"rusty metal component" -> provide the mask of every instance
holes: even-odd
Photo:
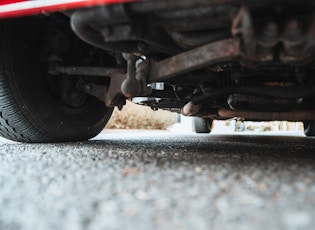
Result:
[[[101,101],[105,101],[104,100],[108,91],[108,86],[104,85],[98,85],[93,83],[89,83],[79,82],[76,84],[76,88],[94,97],[95,97]]]
[[[231,95],[227,98],[227,102],[232,110],[240,110],[245,109],[261,111],[270,111],[279,112],[291,110],[300,108],[302,106],[303,100],[302,98],[292,99],[277,99],[261,97],[247,95],[237,94],[232,94],[234,95]]]
[[[123,96],[120,88],[124,80],[126,80],[126,74],[124,74],[119,71],[120,72],[113,73],[109,76],[111,80],[110,81],[110,85],[102,85],[90,83],[87,83],[83,81],[78,81],[76,85],[77,89],[97,98],[97,99],[104,102],[107,107],[111,107],[118,106],[125,103],[124,102],[125,97]]]
[[[273,21],[269,21],[264,27],[259,35],[257,36],[256,51],[260,60],[265,61],[272,60],[273,58],[273,50],[274,48],[278,43],[280,39],[279,34],[279,29],[277,23]]]
[[[47,70],[51,73],[55,73],[53,75],[63,74],[73,76],[98,76],[100,77],[111,76],[118,73],[123,73],[123,71],[122,69],[114,68],[102,67],[82,66],[57,66],[53,68],[55,69]]]
[[[121,91],[122,93],[125,97],[130,98],[141,95],[142,88],[141,90],[142,85],[141,82],[136,79],[136,63],[139,58],[139,57],[136,56],[131,54],[123,54],[123,56],[127,61],[127,77],[123,82],[121,86]]]
[[[279,27],[282,26],[283,21],[280,20],[267,22],[261,29],[254,26],[252,16],[249,7],[243,5],[239,10],[233,20],[231,31],[233,36],[241,38],[242,46],[243,49],[241,63],[246,66],[254,66],[262,62],[272,61],[277,55],[283,63],[295,66],[305,65],[311,63],[314,58],[315,54],[315,16],[311,17],[307,16],[309,19],[307,23],[298,17],[290,19],[284,22],[284,29],[280,32]],[[280,43],[281,49],[280,54],[276,48]]]
[[[278,27],[276,23],[272,21],[268,22],[259,35],[256,34],[253,23],[249,8],[247,6],[243,5],[238,12],[233,20],[231,31],[232,35],[236,37],[241,37],[242,44],[243,48],[243,53],[242,55],[244,60],[247,65],[251,62],[265,62],[273,60],[273,49],[275,45],[279,42]]]
[[[244,111],[236,111],[225,109],[218,109],[218,115],[222,118],[227,118],[225,119],[237,117],[244,118],[247,120],[258,120],[267,121],[280,120],[297,121],[301,121],[314,120],[315,116],[315,111],[313,110],[299,110],[288,112],[266,112]]]
[[[311,62],[313,58],[313,54],[314,44],[309,40],[313,40],[314,38],[307,37],[303,32],[301,23],[298,20],[294,19],[287,22],[285,26],[284,33],[282,39],[283,46],[283,50],[280,54],[280,60],[284,63],[292,65],[303,65]],[[315,26],[315,24],[310,27]]]
[[[186,104],[181,110],[182,115],[189,116],[193,116],[194,114],[198,113],[201,108],[201,105],[195,105],[191,102],[190,102]]]
[[[230,38],[231,36],[229,29],[221,29],[223,30],[205,32],[203,31],[199,32],[199,31],[188,32],[176,31],[168,31],[173,40],[177,42],[182,48],[187,49],[196,48],[196,47],[220,40]]]
[[[86,76],[105,77],[110,77],[110,85],[104,85],[89,83],[79,80],[76,85],[76,89],[77,89],[97,98],[105,103],[107,107],[112,107],[120,104],[122,98],[124,98],[120,89],[121,85],[127,77],[123,69],[104,67],[79,66],[78,66],[55,66],[51,69],[47,71],[53,75],[57,75],[62,74],[69,76],[78,77]]]
[[[169,30],[178,32],[191,31],[209,30],[226,28],[230,28],[231,24],[231,18],[235,13],[238,9],[238,5],[228,4],[221,4],[213,5],[214,4],[200,8],[201,7],[196,7],[178,10],[170,11],[156,12],[155,22],[168,31]],[[204,1],[205,3],[208,1]]]
[[[111,4],[109,5],[96,7],[79,10],[74,11],[71,15],[71,28],[78,37],[84,41],[94,46],[107,51],[115,51],[138,54],[143,54],[145,51],[142,44],[148,44],[152,47],[149,50],[153,49],[164,52],[168,54],[174,54],[178,53],[182,50],[170,39],[165,40],[163,36],[159,36],[159,34],[152,35],[143,30],[141,26],[137,28],[133,28],[133,24],[130,20],[125,6],[122,4]]]
[[[148,87],[148,79],[150,72],[150,62],[147,60],[143,60],[137,65],[136,70],[136,76],[135,76],[137,80],[141,82],[141,95],[148,95],[152,93],[152,88]]]
[[[148,85],[147,81],[148,75],[150,71],[150,66],[148,61],[145,60],[141,61],[137,66],[136,64],[139,59],[139,57],[131,54],[123,54],[124,57],[127,61],[127,77],[123,82],[121,86],[121,90],[124,96],[128,98],[131,98],[139,96],[144,96],[150,94],[152,90],[148,87],[146,86]]]
[[[247,53],[251,54],[255,53],[256,43],[255,38],[255,34],[251,16],[249,10],[248,6],[243,5],[239,10],[233,20],[231,30],[231,34],[236,37],[241,37],[242,39],[242,43],[243,47]]]
[[[109,87],[109,88],[106,94],[105,100],[104,100],[107,107],[112,107],[123,104],[125,103],[125,99],[123,95],[122,94],[120,87],[121,87],[122,83],[126,78],[126,74],[116,74],[111,77],[111,81]]]
[[[240,43],[238,38],[233,38],[224,40],[208,44],[180,54],[163,60],[159,62],[152,63],[151,69],[151,73],[147,82],[151,83],[168,80],[169,79],[192,71],[203,68],[212,64],[223,61],[237,59],[240,55]]]
[[[214,90],[210,93],[206,95],[203,95],[193,98],[192,101],[195,105],[200,104],[206,103],[217,98],[222,97],[226,97],[233,94],[237,94],[250,95],[254,96],[270,98],[279,99],[294,99],[311,97],[315,96],[314,86],[292,87],[274,87],[260,86],[258,87],[246,87],[224,88]]]
[[[190,116],[204,118],[208,118],[214,120],[216,120],[225,119],[223,118],[218,115],[218,111],[217,109],[201,108],[200,109],[200,110],[192,115],[188,115]]]
[[[128,71],[127,76],[120,73],[122,72],[116,72],[112,69],[86,69],[78,67],[60,68],[59,71],[73,75],[86,73],[88,75],[108,75],[111,79],[110,86],[106,95],[103,100],[104,100],[107,106],[112,106],[116,104],[117,98],[122,96],[117,87],[121,88],[121,92],[128,98],[143,95],[147,95],[151,92],[146,87],[147,83],[146,78],[149,83],[160,82],[182,74],[190,72],[197,69],[202,68],[214,63],[238,57],[240,52],[238,39],[234,38],[235,39],[228,39],[203,46],[153,64],[152,63],[150,75],[149,72],[148,62],[143,62],[137,74],[136,62],[138,57],[129,54],[127,58],[128,62]],[[102,74],[102,70],[106,71]],[[90,91],[84,91],[88,93]]]
[[[137,46],[137,42],[132,41],[116,42],[105,42],[103,35],[109,35],[112,31],[107,27],[111,26],[120,25],[124,23],[128,23],[128,17],[126,13],[123,5],[119,4],[109,5],[89,8],[81,10],[76,10],[71,16],[71,27],[74,32],[79,38],[88,43],[94,46],[102,49],[106,51],[119,50],[126,52],[140,52]]]

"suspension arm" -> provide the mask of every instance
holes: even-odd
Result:
[[[230,38],[205,45],[188,51],[172,57],[151,64],[151,71],[149,76],[148,83],[151,83],[164,81],[180,75],[188,73],[192,71],[206,67],[215,63],[236,59],[241,55],[240,42],[238,38]]]

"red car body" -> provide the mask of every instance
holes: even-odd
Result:
[[[0,18],[19,17],[32,15],[47,12],[47,13],[80,8],[89,7],[100,5],[117,3],[126,2],[131,2],[131,0],[37,0],[33,1],[23,0],[0,0]]]

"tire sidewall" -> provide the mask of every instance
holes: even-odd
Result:
[[[101,102],[93,98],[89,97],[84,106],[77,108],[72,108],[56,101],[49,93],[44,83],[43,76],[41,73],[40,63],[41,33],[44,25],[42,20],[35,18],[28,18],[23,20],[11,21],[7,26],[8,45],[10,45],[9,53],[10,59],[6,66],[11,66],[13,71],[7,73],[7,78],[14,97],[22,112],[32,125],[40,132],[48,136],[48,139],[52,139],[55,141],[63,141],[82,140],[87,139],[96,135],[100,132],[107,122],[113,109],[107,107]]]

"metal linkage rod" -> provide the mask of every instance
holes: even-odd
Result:
[[[236,59],[240,56],[241,52],[240,46],[240,42],[238,38],[232,38],[228,39],[215,42],[199,47],[169,58],[163,60],[158,62],[152,63],[151,70],[149,77],[148,82],[151,83],[168,80],[169,79],[192,71],[206,67],[212,64],[224,61]]]

